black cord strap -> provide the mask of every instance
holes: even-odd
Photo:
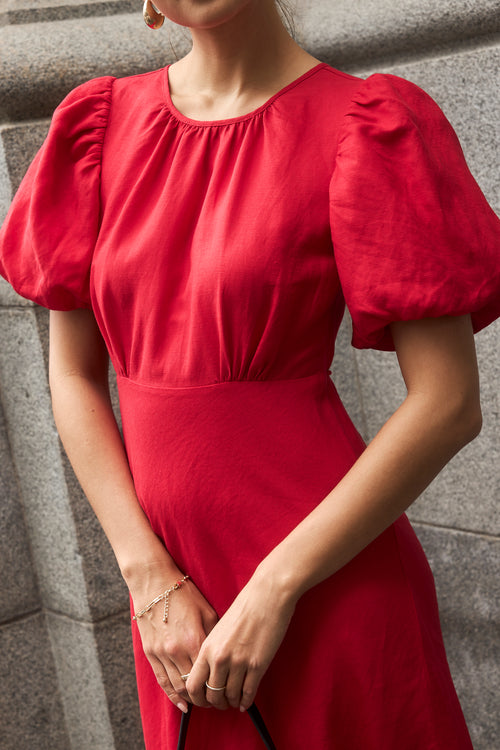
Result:
[[[267,750],[277,750],[273,742],[262,717],[254,702],[247,711],[259,734],[263,741],[264,745]],[[182,713],[177,750],[185,750],[187,733],[190,718],[193,706],[192,704],[188,704],[188,709],[187,713]]]
[[[178,743],[177,750],[184,750],[185,748],[186,739],[189,722],[190,717],[193,706],[191,703],[188,703],[188,709],[187,713],[182,712],[181,722],[180,727],[178,739]]]
[[[254,702],[247,711],[262,739],[267,750],[276,750],[275,746],[269,733],[262,717]]]

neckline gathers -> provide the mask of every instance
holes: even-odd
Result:
[[[212,120],[199,120],[188,117],[179,111],[173,103],[170,90],[168,71],[171,65],[167,65],[163,70],[163,86],[165,102],[169,111],[173,117],[182,122],[193,126],[204,127],[217,127],[242,122],[253,118],[258,115],[270,106],[278,98],[320,70],[329,67],[326,63],[320,62],[279,90],[257,108],[238,116],[228,118]]]

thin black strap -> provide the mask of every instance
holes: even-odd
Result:
[[[188,703],[188,709],[187,713],[182,712],[181,722],[180,727],[177,750],[185,750],[185,746],[187,733],[189,722],[190,717],[192,709],[192,704]]]
[[[275,746],[260,713],[257,708],[254,702],[247,711],[259,734],[262,739],[267,750],[276,750]],[[189,722],[192,709],[192,704],[188,704],[188,709],[187,713],[182,713],[177,750],[185,750],[186,739]]]
[[[269,733],[262,717],[254,702],[247,711],[262,739],[267,750],[276,750],[275,746]]]

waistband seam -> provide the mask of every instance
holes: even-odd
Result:
[[[207,383],[199,385],[184,386],[156,385],[140,382],[120,373],[116,374],[117,381],[119,380],[128,382],[140,388],[146,388],[159,391],[166,390],[194,390],[203,389],[235,384],[260,384],[300,382],[309,379],[323,377],[326,379],[330,379],[331,372],[328,370],[315,372],[309,375],[296,378],[266,379],[235,379],[224,381],[217,381],[213,383]]]

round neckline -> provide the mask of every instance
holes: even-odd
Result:
[[[200,127],[216,127],[245,121],[253,118],[265,110],[278,98],[323,68],[328,67],[327,63],[320,62],[279,90],[257,108],[238,116],[228,118],[212,120],[200,120],[191,118],[185,115],[178,110],[173,103],[171,96],[168,72],[171,64],[167,65],[163,70],[163,88],[166,105],[172,116],[184,123]]]

